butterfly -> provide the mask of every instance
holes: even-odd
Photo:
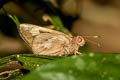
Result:
[[[66,56],[74,54],[79,54],[78,49],[80,47],[84,46],[85,42],[84,38],[81,36],[75,36],[77,37],[67,35],[67,34],[54,30],[47,28],[31,24],[20,24],[19,27],[19,32],[24,41],[32,48],[33,53],[39,55],[54,56]]]

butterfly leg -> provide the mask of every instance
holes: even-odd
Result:
[[[74,55],[78,54],[81,55],[83,53],[79,52],[77,51],[79,50],[74,50]]]

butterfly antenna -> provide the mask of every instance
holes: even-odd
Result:
[[[98,45],[96,46],[100,47],[100,43],[98,43],[94,41],[92,41],[88,39],[85,39],[88,41],[92,43],[93,44]],[[99,38],[101,36],[82,36],[85,38]]]
[[[82,37],[89,38],[99,38],[101,36],[84,36]]]
[[[94,41],[92,41],[88,39],[85,39],[88,41],[92,43],[93,44],[97,45],[99,48],[101,46],[100,43],[98,43]]]

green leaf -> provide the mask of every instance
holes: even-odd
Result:
[[[40,67],[40,65],[48,63],[57,59],[60,59],[62,57],[57,57],[47,56],[43,56],[31,54],[22,54],[18,55],[13,55],[5,57],[0,59],[0,67],[4,67],[8,62],[13,61],[17,61],[21,62],[23,67],[24,67],[24,69],[30,70],[34,69],[39,65]]]
[[[23,66],[23,69],[29,71],[31,71],[38,67],[39,67],[44,64],[46,64],[50,62],[61,58],[62,57],[57,57],[47,56],[43,56],[31,54],[22,54],[18,55],[13,55],[5,57],[0,59],[0,80],[5,80],[6,78],[10,80],[17,80],[15,79],[20,80],[20,78],[24,76],[25,73],[22,73],[20,69],[22,69],[16,66],[17,65],[11,62],[16,62],[17,61],[19,65]],[[11,63],[17,67],[13,68],[11,68],[15,66],[10,67],[10,63]],[[4,75],[7,74],[9,75],[5,77]],[[6,71],[8,70],[9,68],[9,71]],[[5,70],[6,68],[7,70]]]
[[[120,55],[106,54],[95,54],[92,53],[88,54],[84,54],[76,56],[72,56],[67,58],[58,60],[47,64],[46,65],[42,65],[42,66],[33,71],[22,79],[23,80],[120,80],[120,75],[119,77],[120,71]]]
[[[59,16],[60,15],[54,14],[50,14],[50,18],[51,16],[50,21],[53,25],[54,25],[56,30],[63,32],[69,35],[71,35],[71,31],[70,33],[69,30],[66,28],[64,26]]]
[[[18,56],[17,54],[17,59],[21,62],[23,63],[24,68],[28,70],[32,70],[36,68],[37,67],[41,66],[42,65],[50,62],[60,58],[60,57],[44,56],[37,55],[31,54],[29,55],[20,55]]]

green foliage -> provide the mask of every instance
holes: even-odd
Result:
[[[63,32],[67,34],[70,34],[71,36],[71,34],[68,29],[65,28],[60,18],[57,14],[53,14],[55,15],[50,15],[51,19],[50,17],[50,22],[54,25],[56,30]]]
[[[38,63],[40,65],[53,61],[54,59],[58,59],[62,57],[54,57],[46,56],[42,56],[31,54],[22,54],[20,55],[13,55],[5,57],[0,59],[0,68],[5,66],[8,62],[13,61],[17,61],[21,62],[23,67],[25,68],[23,69],[31,70],[36,68]]]
[[[62,57],[54,57],[46,56],[42,56],[31,54],[23,54],[19,55],[13,55],[5,57],[0,59],[0,72],[1,71],[1,70],[7,68],[12,70],[7,71],[7,70],[1,72],[0,73],[0,80],[2,80],[6,79],[6,78],[10,80],[14,80],[18,79],[18,80],[25,75],[24,74],[24,73],[21,72],[20,68],[17,67],[17,65],[15,69],[11,69],[10,67],[6,67],[10,65],[8,64],[13,61],[16,61],[21,64],[22,67],[23,65],[24,70],[32,71],[33,70],[38,67],[39,67],[44,64],[46,64],[50,62],[61,58]],[[3,76],[6,74],[10,75],[12,76]],[[14,66],[14,63],[13,64]]]
[[[42,66],[33,71],[22,79],[23,80],[119,80],[120,78],[119,74],[120,74],[119,68],[120,66],[120,55],[106,54],[95,54],[92,53],[88,54],[83,54],[79,56],[73,56],[60,60],[53,62],[50,63]]]
[[[19,27],[20,22],[19,22],[18,18],[14,15],[12,15],[8,13],[7,15],[14,21],[17,27]]]
[[[84,53],[81,55],[75,55],[67,57],[58,57],[44,56],[40,56],[31,54],[21,55],[14,55],[6,57],[0,59],[0,69],[4,67],[8,64],[7,63],[11,61],[16,61],[14,60],[21,62],[25,70],[29,70],[31,72],[26,75],[26,73],[22,73],[20,69],[19,72],[18,72],[11,71],[12,73],[14,72],[14,75],[13,75],[8,79],[10,80],[21,79],[22,77],[22,80],[119,80],[120,78],[119,74],[120,74],[119,68],[120,66],[120,55],[118,54],[102,54],[86,53],[88,54]],[[0,75],[0,79],[4,77],[3,76],[1,77]],[[9,73],[7,71],[3,73]]]

